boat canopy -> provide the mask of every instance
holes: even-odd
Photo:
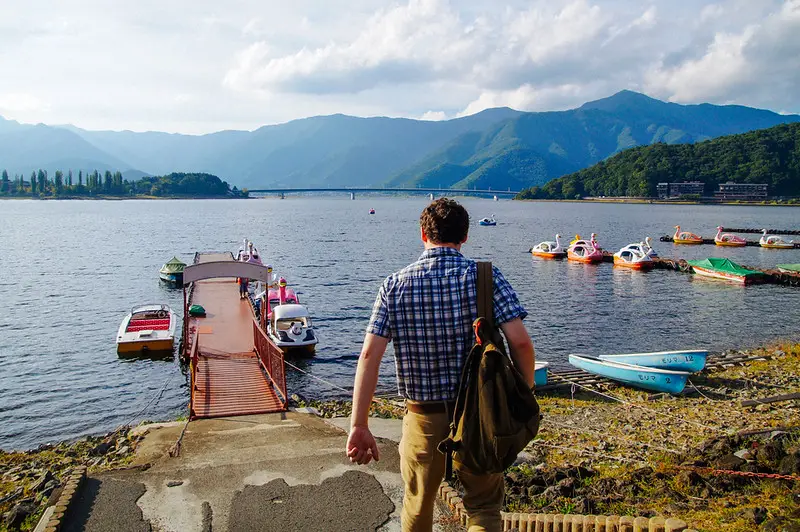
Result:
[[[245,262],[229,261],[212,261],[187,266],[184,270],[183,279],[184,286],[199,280],[215,278],[245,278],[253,280],[268,281],[270,277],[270,272],[264,265]]]
[[[307,318],[310,316],[308,310],[303,305],[297,304],[285,304],[283,305],[278,305],[272,309],[274,319],[277,320],[300,318]]]
[[[709,258],[702,260],[687,260],[688,264],[702,268],[714,270],[742,276],[748,276],[759,275],[763,272],[748,269],[726,258]]]
[[[783,270],[800,273],[800,264],[778,264],[777,267]]]
[[[181,261],[176,257],[173,257],[171,260],[164,264],[160,271],[163,273],[180,273],[184,271],[186,264]]]

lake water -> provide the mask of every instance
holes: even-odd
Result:
[[[299,293],[312,314],[321,339],[316,358],[302,364],[305,371],[349,389],[371,306],[383,277],[415,260],[421,252],[417,219],[428,198],[359,197],[354,202],[343,196],[253,200],[121,201],[0,201],[0,449],[27,448],[41,443],[112,430],[122,423],[174,417],[186,412],[189,391],[178,360],[119,360],[113,342],[120,322],[132,305],[161,301],[181,312],[182,295],[159,284],[157,270],[175,254],[189,264],[196,250],[236,250],[244,236],[254,241],[262,253]],[[535,342],[537,357],[563,367],[570,351],[592,354],[701,347],[716,350],[751,347],[777,339],[799,339],[800,293],[796,288],[768,285],[742,287],[670,271],[630,272],[604,264],[594,266],[534,259],[526,251],[538,241],[596,232],[601,246],[611,251],[651,235],[661,256],[692,259],[720,255],[754,267],[800,262],[800,250],[766,250],[756,247],[677,246],[656,241],[679,223],[684,229],[713,238],[716,226],[798,228],[800,209],[781,207],[686,206],[519,202],[463,199],[474,220],[464,254],[477,259],[489,259],[502,269],[531,315],[525,322]],[[290,368],[287,373],[289,391],[318,398],[346,395]],[[383,363],[380,392],[394,391],[394,363],[389,353]],[[497,227],[478,227],[477,218],[497,213]]]

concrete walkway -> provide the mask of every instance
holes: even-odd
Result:
[[[402,485],[397,448],[400,432],[400,420],[371,420],[372,429],[380,439],[381,461],[367,466],[352,466],[344,454],[346,432],[337,426],[347,426],[348,420],[324,420],[312,414],[289,412],[285,413],[201,420],[189,424],[179,457],[170,458],[166,452],[179,436],[183,423],[152,425],[137,450],[134,464],[145,468],[91,475],[68,522],[67,530],[138,532],[148,530],[189,532],[194,531],[234,532],[256,530],[304,531],[323,530],[400,530],[399,512],[402,502]]]

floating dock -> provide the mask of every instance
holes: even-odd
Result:
[[[267,280],[267,268],[256,264],[237,262],[230,253],[197,253],[193,264],[184,270],[184,326],[183,357],[189,361],[191,377],[190,419],[221,417],[285,411],[287,406],[284,359],[282,352],[267,336],[258,323],[249,300],[240,298],[237,277],[244,277],[254,280]],[[189,305],[203,306],[207,314],[203,317],[189,315]]]

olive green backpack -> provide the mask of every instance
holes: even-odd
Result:
[[[447,478],[451,478],[452,464],[457,469],[465,469],[473,473],[501,473],[514,462],[517,456],[537,434],[540,420],[540,409],[534,394],[507,354],[500,331],[495,327],[493,317],[493,282],[491,262],[478,262],[477,284],[478,304],[478,316],[473,325],[476,341],[466,358],[463,368],[449,436],[439,444],[438,449],[447,455]]]

